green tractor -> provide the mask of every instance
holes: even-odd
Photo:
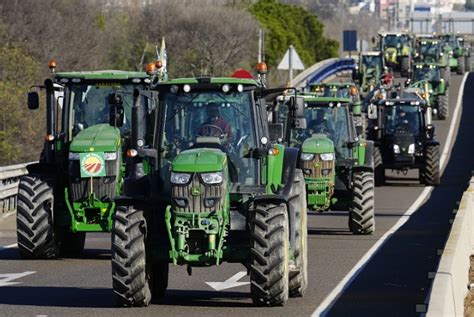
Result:
[[[449,59],[449,63],[451,70],[456,70],[456,73],[461,75],[472,70],[472,62],[469,49],[465,47],[464,37],[452,33],[450,34],[444,34],[439,36],[440,43],[444,53]]]
[[[313,95],[320,97],[345,98],[351,99],[352,110],[354,122],[356,129],[357,135],[362,135],[365,130],[365,120],[362,115],[361,110],[362,100],[358,88],[354,82],[348,81],[350,82],[334,82],[320,83],[310,84],[307,90]]]
[[[430,106],[433,108],[433,112],[439,120],[445,120],[449,115],[449,84],[442,76],[443,70],[444,68],[437,64],[415,64],[413,70],[410,87],[419,88],[423,90]]]
[[[17,220],[17,235],[19,251],[22,257],[32,259],[57,257],[61,255],[78,255],[83,249],[87,232],[106,232],[112,230],[112,219],[115,209],[114,197],[120,193],[124,169],[122,152],[130,138],[130,121],[133,90],[138,87],[143,88],[150,79],[146,73],[138,72],[108,71],[74,72],[55,72],[56,62],[52,61],[49,66],[52,71],[52,79],[46,79],[43,86],[38,86],[28,93],[28,107],[36,110],[39,106],[39,98],[38,89],[45,89],[46,99],[47,132],[39,163],[27,166],[29,174],[20,179],[18,197]]]
[[[412,39],[408,33],[379,33],[378,50],[382,52],[385,59],[386,65],[391,68],[400,72],[402,76],[408,76],[411,69],[412,59]]]
[[[138,97],[132,110],[132,148],[122,196],[116,198],[118,206],[112,236],[112,267],[113,289],[119,306],[147,306],[152,297],[159,298],[165,295],[168,283],[169,264],[188,266],[188,274],[192,274],[192,268],[219,265],[225,262],[242,263],[249,271],[251,284],[250,288],[251,298],[256,305],[269,306],[283,306],[289,297],[304,295],[307,285],[307,243],[305,187],[302,171],[297,168],[298,150],[269,142],[269,131],[274,129],[267,123],[265,95],[276,91],[265,89],[261,81],[250,78],[235,78],[198,77],[171,80],[159,84],[147,105],[142,104]],[[300,99],[294,99],[294,109],[302,109]]]
[[[449,83],[450,79],[451,71],[449,56],[444,53],[443,49],[439,40],[433,37],[425,38],[427,37],[421,37],[417,38],[416,47],[416,51],[414,55],[415,64],[425,63],[430,64],[438,64],[442,69],[441,75],[445,82]]]
[[[371,91],[381,83],[387,72],[387,68],[385,65],[385,61],[381,52],[377,51],[372,52],[361,52],[359,55],[359,59],[357,67],[353,70],[352,74],[352,78],[355,83],[359,85],[360,89],[360,93],[363,98]]]
[[[360,107],[353,104],[351,98],[325,97],[320,97],[313,94],[302,94],[305,103],[304,114],[306,124],[301,124],[303,120],[295,118],[286,97],[280,97],[272,111],[271,120],[283,126],[284,134],[283,138],[289,145],[300,149],[300,165],[303,170],[306,187],[308,207],[312,210],[321,212],[329,210],[349,210],[349,218],[348,223],[350,231],[355,234],[371,234],[375,231],[374,188],[373,144],[356,133],[354,117],[360,116]]]

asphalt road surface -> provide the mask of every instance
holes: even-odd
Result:
[[[185,267],[171,267],[169,287],[166,298],[145,308],[115,308],[111,286],[110,234],[88,234],[85,251],[80,258],[29,261],[20,259],[15,244],[15,216],[0,220],[0,316],[306,316],[323,314],[329,316],[418,316],[415,305],[424,303],[432,281],[429,273],[435,271],[439,260],[439,250],[443,248],[450,228],[450,220],[474,168],[474,141],[473,132],[474,106],[469,103],[474,97],[474,74],[468,77],[465,84],[464,97],[457,110],[461,120],[452,119],[463,77],[452,75],[450,91],[450,119],[445,121],[435,121],[438,138],[441,142],[446,163],[441,185],[433,189],[419,185],[415,180],[416,172],[406,175],[388,174],[395,178],[390,185],[376,189],[376,233],[371,236],[353,236],[347,228],[347,212],[332,212],[309,215],[309,251],[309,286],[305,297],[289,300],[285,307],[266,308],[254,307],[249,296],[248,276],[244,276],[245,267],[235,264],[224,264],[218,267],[194,268],[192,277],[187,275]],[[205,282],[223,282],[233,277],[235,281],[243,282],[239,286],[217,291]],[[445,143],[451,126],[451,142]]]

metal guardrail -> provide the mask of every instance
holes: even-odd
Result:
[[[327,79],[340,73],[345,72],[351,71],[357,66],[355,59],[351,58],[331,58],[333,59],[328,59],[315,64],[298,75],[293,80],[290,84],[290,86],[295,87],[304,87],[308,85],[323,81]]]
[[[32,163],[26,163],[24,164],[12,165],[8,166],[0,167],[0,216],[7,213],[16,211],[17,201],[17,197],[19,181],[20,177],[28,173],[26,166]]]

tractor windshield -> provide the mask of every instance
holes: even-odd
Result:
[[[440,51],[438,41],[434,42],[428,41],[430,42],[422,42],[420,47],[420,51],[423,56],[438,56],[439,52]]]
[[[291,132],[291,146],[299,147],[305,139],[313,134],[326,134],[334,143],[336,150],[336,155],[340,158],[350,158],[350,153],[346,145],[349,140],[350,142],[350,129],[348,108],[348,104],[337,106],[322,105],[315,103],[308,103],[305,112],[305,116],[307,123],[307,129],[304,130],[295,128]]]
[[[119,128],[124,136],[130,133],[131,108],[133,104],[133,91],[136,85],[104,82],[89,84],[74,84],[69,87],[69,99],[71,118],[71,126],[73,136],[84,129],[97,124],[105,123],[109,123],[109,109],[108,96],[116,91],[120,91],[123,96],[123,106],[125,112],[123,126]]]
[[[381,68],[382,63],[381,58],[380,56],[372,55],[363,55],[362,58],[362,64],[365,69],[377,69]]]
[[[424,81],[422,80],[437,82],[440,80],[440,72],[439,68],[435,67],[424,67],[420,68],[416,67],[414,71],[414,76],[415,82],[418,81]]]
[[[163,153],[164,164],[168,166],[177,154],[187,149],[206,146],[218,148],[227,153],[229,160],[229,171],[233,180],[246,184],[253,184],[256,180],[256,162],[251,156],[251,150],[257,147],[253,114],[253,100],[251,92],[246,91],[242,92],[226,93],[215,91],[200,91],[188,93],[178,93],[166,92],[160,95],[161,106],[165,107],[164,130],[161,141],[161,146]]]
[[[420,133],[421,119],[421,108],[413,106],[407,105],[403,105],[399,104],[386,108],[386,123],[385,127],[386,133],[391,135],[396,134],[410,134],[417,135]]]
[[[392,48],[397,48],[401,46],[401,37],[394,34],[389,34],[391,35],[386,35],[383,39],[383,48],[389,48],[394,47]]]
[[[454,49],[455,48],[459,45],[458,44],[456,37],[448,35],[444,36],[443,36],[441,40],[441,43],[444,47],[444,45],[448,45],[452,48]]]

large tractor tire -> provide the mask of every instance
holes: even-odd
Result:
[[[293,213],[295,218],[295,232],[296,248],[294,251],[294,262],[295,268],[289,272],[289,297],[303,297],[308,285],[307,260],[307,214],[306,187],[304,177],[302,170],[298,169],[296,170],[295,181],[290,196],[289,207],[290,205],[290,213]]]
[[[401,60],[401,74],[403,77],[407,77],[409,73],[410,69],[410,57],[408,56],[403,56]]]
[[[381,153],[380,148],[375,146],[373,151],[374,163],[374,178],[375,186],[383,186],[385,183],[385,169],[383,166],[383,161]]]
[[[60,254],[63,256],[72,256],[74,257],[80,255],[84,248],[86,236],[85,232],[74,233],[65,228],[60,236]]]
[[[448,90],[446,90],[446,94],[444,95],[438,95],[437,98],[437,107],[438,105],[437,118],[440,120],[445,120],[448,118],[449,114],[449,99]]]
[[[457,74],[462,75],[465,73],[465,60],[464,56],[461,56],[457,58],[458,65],[457,66]]]
[[[146,220],[141,210],[137,210],[132,207],[120,207],[115,211],[112,234],[112,270],[113,288],[116,302],[118,306],[148,306],[152,297],[152,288],[151,265],[148,265],[146,255]]]
[[[449,84],[451,77],[451,70],[449,66],[447,66],[442,70],[441,75],[446,84],[446,85],[450,85]]]
[[[364,235],[373,234],[375,230],[375,215],[374,192],[374,176],[372,172],[362,171],[353,172],[353,190],[352,205],[349,212],[349,229],[354,234],[360,234]]]
[[[288,217],[286,205],[282,204],[278,205],[270,204],[260,204],[255,206],[250,224],[251,228],[252,243],[251,254],[250,277],[251,285],[250,289],[253,302],[258,305],[267,306],[283,306],[286,302],[289,296],[289,234]]]
[[[34,259],[46,259],[58,257],[59,252],[59,247],[55,238],[55,234],[53,218],[53,209],[54,205],[53,188],[39,175],[28,175],[20,178],[17,207],[17,242],[20,254],[23,258]]]
[[[472,60],[471,56],[466,56],[465,59],[465,68],[466,72],[471,72],[472,70]]]
[[[440,157],[439,148],[438,144],[433,146],[427,146],[425,153],[425,166],[420,169],[420,183],[430,186],[436,186],[440,184]]]

